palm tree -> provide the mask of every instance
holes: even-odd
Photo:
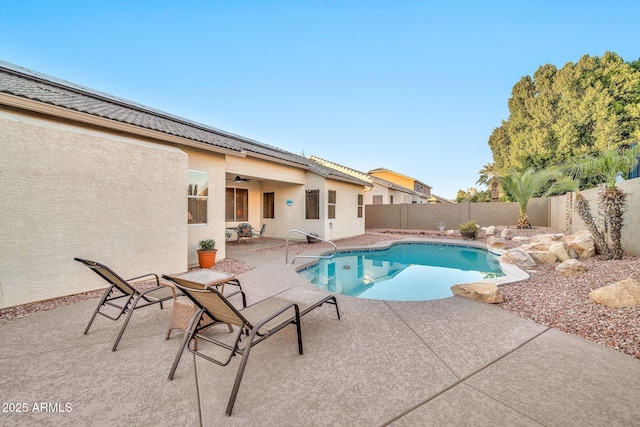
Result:
[[[491,193],[491,202],[499,202],[499,173],[494,163],[487,163],[479,172],[480,176],[476,183],[476,184],[489,186]]]
[[[576,176],[584,178],[589,177],[596,178],[604,184],[598,194],[599,203],[604,209],[606,225],[611,243],[611,258],[618,260],[622,259],[623,253],[621,242],[621,230],[623,226],[623,215],[626,203],[626,194],[615,184],[620,174],[626,175],[637,166],[640,153],[640,145],[630,148],[620,147],[607,151],[595,157],[584,157],[574,166],[573,171]]]
[[[555,175],[550,171],[545,170],[541,171],[535,171],[532,167],[521,173],[512,172],[510,175],[499,177],[498,179],[503,189],[508,196],[519,204],[519,220],[517,226],[518,229],[527,228],[531,228],[527,214],[528,205],[530,200],[543,189],[543,187],[551,181]]]

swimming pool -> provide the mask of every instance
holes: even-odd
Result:
[[[455,284],[475,282],[484,279],[505,276],[499,265],[498,257],[486,250],[473,247],[438,243],[398,243],[384,249],[376,249],[340,252],[330,259],[322,259],[317,263],[300,271],[310,283],[324,290],[361,298],[400,301],[417,301],[439,299],[453,296],[450,287]]]

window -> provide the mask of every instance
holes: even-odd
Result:
[[[319,197],[319,190],[306,190],[305,211],[305,219],[318,219],[320,218],[319,214],[320,210]]]
[[[272,219],[275,217],[274,214],[274,195],[273,191],[268,193],[263,193],[263,218]]]
[[[363,216],[363,206],[364,204],[363,200],[363,196],[362,194],[358,194],[357,203],[358,204],[357,209],[357,216],[358,218],[362,218]]]
[[[204,171],[190,170],[188,172],[188,224],[207,224],[208,191],[208,172]]]
[[[328,219],[335,219],[336,205],[336,191],[334,190],[329,190],[328,193]]]
[[[393,195],[391,195],[389,196],[390,202],[390,204],[393,204]]]
[[[234,188],[226,188],[225,215],[225,220],[228,222],[248,221],[248,189]]]

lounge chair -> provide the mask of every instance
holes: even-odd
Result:
[[[227,295],[227,297],[240,293],[243,299],[243,308],[237,309],[217,290],[212,287],[203,288],[175,277],[163,276],[163,278],[172,282],[200,308],[192,319],[184,340],[177,354],[168,378],[172,380],[185,348],[197,355],[220,366],[226,366],[237,353],[242,357],[225,413],[230,416],[233,408],[251,348],[290,324],[295,324],[297,329],[298,353],[303,354],[300,318],[305,314],[327,302],[335,305],[338,318],[341,318],[335,296],[307,290],[292,288],[246,307],[245,293],[240,290]],[[218,341],[200,333],[205,329],[221,323],[236,325],[239,329],[231,344]],[[191,347],[190,342],[198,338],[229,350],[225,360],[219,360]],[[239,347],[243,337],[247,337],[242,348]]]
[[[260,240],[264,242],[264,236],[266,229],[266,224],[263,224],[259,232],[252,231],[252,237],[262,239]]]
[[[112,349],[115,352],[134,310],[151,305],[158,304],[163,308],[163,302],[176,297],[176,292],[172,287],[161,286],[158,275],[154,274],[147,274],[126,280],[120,277],[108,267],[97,262],[78,258],[73,258],[77,261],[82,263],[109,283],[110,285],[105,291],[84,332],[86,336],[97,314],[101,315],[115,321],[126,313],[127,315]],[[131,282],[144,278],[156,281],[156,286],[145,290],[137,290]]]

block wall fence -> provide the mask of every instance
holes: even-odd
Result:
[[[366,205],[365,225],[366,229],[438,230],[439,222],[445,222],[445,229],[457,229],[459,224],[472,220],[483,226],[517,226],[519,208],[516,202],[492,203],[478,203],[462,202],[449,204],[407,204],[385,205]],[[549,227],[572,233],[586,228],[579,216],[573,209],[567,218],[567,195],[543,199],[533,199],[529,204],[528,213],[530,222],[533,227]],[[640,178],[619,183],[619,187],[627,194],[627,199],[622,242],[624,250],[631,255],[640,256]],[[597,213],[597,188],[582,191],[583,196],[589,201],[593,214]]]

